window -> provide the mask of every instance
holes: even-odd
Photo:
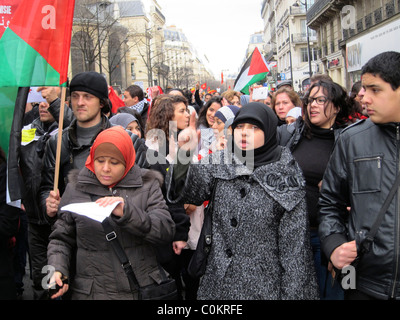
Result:
[[[131,79],[134,80],[136,79],[135,68],[135,64],[133,61],[131,64]]]
[[[301,33],[302,35],[306,35],[307,33],[307,20],[303,19],[301,21]]]
[[[312,60],[314,61],[318,60],[318,49],[316,48],[311,48],[312,56]]]
[[[301,58],[301,62],[308,62],[308,49],[306,48],[300,48],[301,52],[300,53]]]

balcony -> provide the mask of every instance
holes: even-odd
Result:
[[[291,40],[293,44],[306,43],[307,43],[307,34],[305,33],[294,33],[296,34],[291,34]],[[310,33],[309,37],[309,41],[316,41],[317,39],[316,35],[311,35]]]
[[[306,13],[305,7],[297,7],[291,6],[290,9],[290,15],[305,15]]]
[[[376,25],[390,18],[395,14],[396,14],[395,10],[394,1],[390,1],[383,7],[370,12],[363,17],[356,21],[355,29],[351,28],[347,29],[343,29],[343,40],[347,40],[352,37],[363,32]],[[400,0],[398,0],[398,9],[397,13],[400,13]]]
[[[278,54],[277,53],[277,48],[276,44],[268,44],[264,45],[264,50],[265,54],[264,56],[267,61],[272,60],[274,55]]]
[[[341,10],[344,5],[351,4],[351,0],[318,0],[308,9],[307,14],[307,23],[310,28],[316,30],[319,26],[324,24],[330,20],[337,15],[337,12]]]

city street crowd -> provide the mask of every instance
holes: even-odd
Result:
[[[198,85],[192,90],[177,88],[160,88],[148,98],[141,87],[133,84],[117,94],[125,106],[114,108],[109,97],[111,88],[102,75],[93,71],[76,74],[70,81],[67,101],[61,101],[61,87],[43,87],[38,89],[46,102],[27,103],[21,138],[10,136],[10,144],[20,144],[19,167],[23,184],[21,209],[7,204],[6,197],[7,159],[5,150],[1,150],[0,263],[0,300],[21,298],[26,285],[23,281],[25,267],[29,264],[34,300],[119,300],[161,298],[158,293],[167,284],[172,290],[167,297],[180,300],[382,300],[400,299],[400,232],[398,179],[400,158],[400,52],[385,52],[375,56],[363,66],[361,80],[346,89],[324,74],[314,74],[307,92],[297,93],[289,81],[284,81],[261,99],[254,99],[254,85],[248,95],[230,89],[224,92],[203,92]],[[198,276],[189,271],[204,241],[202,227],[209,214],[211,219],[211,241],[204,270]],[[103,220],[93,218],[101,209],[108,210]],[[63,119],[63,131],[58,131],[59,119]],[[57,152],[59,134],[61,143],[59,158]],[[121,250],[127,258],[121,261]],[[106,231],[106,223],[113,231]]]

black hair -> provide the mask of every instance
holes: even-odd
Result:
[[[108,99],[101,99],[100,97],[100,103],[103,107],[101,109],[102,114],[107,115],[109,113],[111,113],[112,107],[111,101],[107,98]]]
[[[141,87],[137,85],[131,85],[125,89],[126,92],[127,90],[132,98],[137,97],[138,97],[139,101],[142,101],[144,98],[144,93]]]
[[[362,68],[362,75],[368,73],[379,77],[386,82],[390,84],[393,90],[397,90],[400,86],[400,53],[393,51],[387,51],[389,52],[384,52],[370,59]]]
[[[311,92],[315,88],[322,89],[329,101],[333,103],[334,107],[338,108],[338,113],[335,122],[338,127],[343,126],[347,124],[351,106],[349,98],[347,92],[343,87],[336,83],[332,81],[320,80],[312,85],[306,93],[303,100],[303,113],[306,126],[305,131],[306,136],[310,138],[311,136],[311,121],[308,116],[307,109],[307,102]],[[325,106],[325,111],[326,109],[327,103]]]
[[[360,91],[362,87],[362,82],[360,81],[358,81],[353,84],[353,85],[350,92],[349,100],[351,107],[350,115],[356,115],[356,113],[362,113],[362,108],[360,103],[356,101],[357,95],[358,97],[358,92]]]
[[[212,104],[215,103],[219,103],[221,106],[222,108],[222,97],[220,96],[213,96],[200,110],[198,118],[197,126],[198,128],[201,124],[202,125],[208,128],[209,126],[209,125],[206,118],[207,111]]]
[[[182,90],[184,95],[189,102],[190,103],[192,99],[192,93],[188,88],[187,90],[186,88]]]

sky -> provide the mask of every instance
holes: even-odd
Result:
[[[166,26],[174,25],[182,31],[198,53],[200,57],[217,79],[220,77],[221,71],[224,71],[224,75],[232,72],[237,73],[244,61],[247,47],[252,33],[263,31],[263,22],[261,16],[261,8],[262,0],[157,0],[166,19]],[[202,54],[205,54],[209,61],[204,61]]]

